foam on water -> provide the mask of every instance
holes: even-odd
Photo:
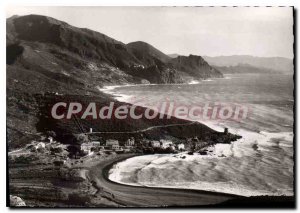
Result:
[[[196,80],[193,80],[188,83],[189,84],[199,84],[200,82]]]
[[[132,95],[129,95],[118,93],[114,90],[117,88],[122,87],[135,86],[131,84],[126,84],[128,85],[120,85],[106,86],[102,87],[104,88],[97,87],[98,90],[107,94],[113,95],[115,99],[121,102],[125,102],[129,100],[131,97],[132,99]]]
[[[280,84],[274,76],[270,77],[274,81],[266,85],[267,79],[263,79],[259,76],[249,75],[247,80],[238,76],[231,76],[226,80],[220,79],[210,82],[204,82],[194,85],[181,85],[178,91],[178,86],[170,85],[147,87],[142,88],[140,94],[138,89],[130,90],[130,94],[138,97],[142,94],[149,99],[145,102],[140,102],[141,106],[149,107],[152,102],[157,102],[161,96],[179,100],[185,103],[192,101],[214,101],[227,100],[234,101],[238,100],[249,105],[252,109],[252,115],[246,120],[238,123],[233,121],[199,121],[217,131],[222,131],[228,126],[231,133],[240,135],[244,138],[230,144],[217,144],[207,148],[207,155],[181,153],[174,155],[150,155],[132,158],[116,164],[110,172],[109,179],[124,184],[157,187],[186,188],[231,193],[249,196],[258,195],[293,195],[293,134],[292,130],[293,124],[293,115],[291,107],[290,95],[286,95],[285,88]],[[126,93],[121,88],[117,88],[117,95]],[[125,95],[123,101],[130,101],[130,97]],[[245,81],[240,83],[241,79]]]
[[[183,153],[172,155],[150,155],[132,158],[117,164],[110,172],[109,179],[116,182],[126,184],[153,187],[165,187],[176,188],[195,189],[229,193],[246,196],[273,195],[293,195],[293,188],[286,183],[292,180],[292,167],[284,173],[281,169],[282,165],[289,166],[292,160],[287,155],[285,159],[278,159],[264,156],[270,152],[274,152],[272,139],[281,139],[276,148],[284,150],[286,148],[291,152],[293,133],[289,132],[275,133],[266,133],[268,132],[254,133],[244,130],[240,132],[244,138],[231,144],[217,144],[207,148],[207,155],[202,155],[198,154],[190,155]],[[279,168],[274,168],[270,167],[274,162],[278,162]],[[253,157],[257,155],[261,155],[257,160]],[[257,148],[252,148],[255,143]]]

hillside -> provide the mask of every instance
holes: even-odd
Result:
[[[183,73],[180,73],[179,70],[174,69],[166,63],[171,59],[171,58],[166,55],[162,52],[151,45],[147,43],[140,41],[135,42],[127,43],[127,47],[132,54],[139,60],[141,65],[137,65],[130,70],[130,75],[134,76],[147,79],[149,82],[162,84],[167,83],[184,83],[185,81],[184,77],[187,76]]]
[[[110,85],[150,83],[183,83],[194,78],[202,78],[219,76],[200,56],[189,58],[183,63],[177,63],[157,49],[144,42],[135,42],[127,45],[103,34],[87,29],[74,27],[66,23],[49,17],[36,15],[14,16],[8,19],[6,24],[7,30],[7,66],[6,70],[7,84],[7,132],[9,148],[11,149],[20,147],[34,139],[37,134],[51,129],[56,131],[57,137],[64,138],[63,134],[73,134],[80,132],[73,120],[69,126],[65,123],[51,121],[49,114],[49,107],[44,107],[49,103],[54,103],[59,96],[66,100],[75,95],[77,102],[86,102],[86,99],[108,103],[112,100],[110,96],[103,94],[98,90],[105,85]],[[153,121],[142,120],[140,121],[125,121],[121,123],[96,123],[86,122],[86,129],[92,125],[102,126],[107,130],[113,127],[134,129],[153,125]],[[185,135],[195,136],[204,129],[207,134],[213,131],[198,123],[191,132],[184,128],[180,131],[186,131]],[[178,130],[171,129],[164,134],[170,137],[178,137]],[[175,119],[171,121],[154,121],[157,122],[182,122]],[[152,132],[152,135],[165,135],[160,132]]]
[[[209,78],[213,76],[214,77],[223,77],[222,73],[218,70],[217,69],[212,67],[200,56],[192,55],[188,55],[190,56],[179,56],[176,58],[171,59],[169,62],[174,67],[182,72],[186,73],[191,76],[195,78]]]
[[[164,63],[168,62],[170,59],[170,57],[166,55],[162,52],[151,45],[147,43],[140,41],[136,41],[138,42],[132,42],[127,44],[127,47],[131,50],[135,57],[145,64],[149,65],[147,66],[155,65],[157,60],[159,60]]]
[[[184,81],[181,77],[182,73],[168,65],[169,57],[157,49],[144,42],[134,42],[127,45],[103,34],[88,29],[75,27],[63,22],[49,17],[36,15],[30,15],[26,16],[13,16],[7,20],[7,50],[9,53],[7,59],[8,64],[15,64],[18,57],[19,67],[23,67],[36,65],[46,72],[56,73],[65,77],[75,78],[79,81],[86,80],[90,82],[88,86],[94,89],[97,86],[113,84],[138,83],[183,83]],[[211,77],[214,77],[214,73],[210,73]],[[200,68],[198,72],[203,72]]]
[[[173,54],[169,54],[167,55],[171,58],[176,58],[181,55],[178,55],[180,54],[175,53]]]

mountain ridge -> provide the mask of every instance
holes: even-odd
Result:
[[[120,78],[126,76],[125,83],[139,83],[143,82],[158,83],[184,83],[186,78],[207,78],[207,69],[205,66],[203,71],[201,66],[193,68],[197,69],[194,73],[198,72],[198,74],[193,76],[189,76],[192,72],[188,73],[184,73],[175,66],[170,63],[171,58],[146,42],[138,41],[125,44],[106,35],[86,28],[77,28],[66,23],[50,17],[37,15],[29,15],[25,16],[12,17],[7,20],[7,45],[18,43],[19,46],[24,47],[25,52],[32,51],[35,47],[37,51],[49,53],[59,59],[63,58],[71,63],[68,65],[77,64],[81,69],[85,69],[88,65],[82,67],[81,65],[90,63],[96,63],[95,68],[105,64],[121,71]],[[118,84],[123,83],[113,77],[107,80]],[[213,71],[208,77],[217,77]],[[152,72],[155,76],[150,78],[148,72]],[[201,72],[206,72],[202,76]]]
[[[100,91],[102,86],[110,85],[160,83],[158,84],[175,83],[185,83],[202,76],[198,75],[192,76],[180,70],[173,64],[169,62],[168,57],[154,47],[148,44],[143,58],[139,58],[138,54],[133,52],[146,45],[144,43],[136,45],[125,44],[101,33],[84,28],[78,28],[50,17],[35,15],[13,16],[6,21],[6,53],[7,115],[7,135],[10,148],[17,148],[31,141],[38,132],[46,130],[40,126],[49,127],[49,116],[43,106],[48,99],[51,103],[58,97],[66,98],[76,96],[76,101],[83,102],[88,97],[96,97],[101,98],[108,102],[112,98]],[[199,66],[192,68],[201,74],[203,67]],[[63,123],[59,123],[65,131],[69,128]],[[191,64],[195,63],[191,60]],[[210,77],[214,77],[213,73]]]
[[[207,56],[203,56],[203,57],[210,65],[222,67],[237,66],[240,64],[248,64],[254,67],[260,68],[271,69],[276,71],[289,72],[293,72],[294,67],[293,66],[293,60],[288,58],[282,57],[262,57],[247,55],[234,55],[230,56],[217,56],[213,57]]]

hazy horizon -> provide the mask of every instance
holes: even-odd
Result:
[[[127,44],[136,41],[145,41],[166,54],[192,55],[211,56],[209,57],[223,56],[246,55],[257,57],[281,57],[293,59],[293,11],[292,7],[181,7],[7,7],[6,14],[7,18],[15,15],[19,16],[33,14],[49,16],[67,23],[76,27],[88,28],[102,33],[108,36]]]

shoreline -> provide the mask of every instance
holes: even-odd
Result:
[[[247,142],[251,143],[252,140],[255,140],[256,137],[259,141],[257,144],[262,145],[266,144],[268,140],[269,140],[274,137],[276,138],[280,136],[280,135],[286,139],[288,139],[293,132],[281,132],[275,133],[263,131],[258,132],[254,132],[242,128],[238,129],[233,127],[230,127],[230,133],[235,134],[241,135],[243,138],[233,143],[242,143]],[[213,124],[213,122],[208,122],[196,121],[196,122],[204,125],[218,132],[222,131],[222,127]],[[253,195],[248,195],[248,197],[253,197],[266,196],[270,197],[275,196],[294,197],[294,192],[293,194],[287,193],[288,194],[280,195],[276,195],[278,194],[272,195],[273,194],[265,195],[261,194]],[[131,186],[141,187],[137,185],[139,184],[131,184],[129,183],[130,187]],[[159,185],[157,187],[161,184],[154,184],[153,188],[154,187],[156,187],[155,185]],[[232,148],[228,146],[226,149],[230,149]],[[132,103],[128,102],[126,102],[130,104]],[[142,106],[146,108],[148,107],[144,106]],[[198,190],[197,188],[193,190]],[[113,93],[110,94],[114,95]],[[201,189],[202,188],[198,189],[201,190]],[[113,87],[112,90],[114,89]],[[153,186],[148,186],[151,187]]]
[[[90,168],[89,175],[92,182],[96,183],[96,188],[100,189],[101,188],[107,191],[112,194],[114,201],[127,207],[161,207],[166,206],[170,207],[185,206],[201,206],[217,204],[236,198],[243,198],[242,196],[223,193],[206,191],[189,189],[166,188],[160,187],[152,187],[134,186],[118,183],[111,180],[108,177],[110,169],[116,164],[132,157],[141,156],[138,154],[129,154],[127,155],[119,156],[115,159],[101,162]],[[163,197],[165,199],[156,199],[159,197]],[[125,192],[126,196],[123,196]],[[137,198],[137,193],[139,195]]]
[[[118,183],[113,181],[108,178],[109,170],[116,164],[132,157],[141,156],[138,154],[126,154],[118,157],[112,160],[101,161],[90,168],[89,175],[90,180],[98,190],[102,188],[105,192],[111,193],[111,197],[114,202],[125,207],[186,207],[225,207],[231,208],[238,207],[245,207],[253,208],[260,207],[267,208],[282,207],[293,208],[295,204],[294,201],[294,196],[260,196],[246,197],[238,195],[216,192],[192,189],[182,189],[172,188],[154,187],[134,186]]]
[[[126,160],[117,162],[111,166],[108,174],[107,175],[109,180],[115,183],[126,185],[139,187],[170,188],[183,189],[203,191],[208,192],[221,193],[246,197],[272,196],[276,196],[293,197],[294,193],[287,192],[285,193],[272,193],[271,191],[263,190],[262,188],[258,188],[254,189],[246,188],[242,185],[238,187],[235,185],[220,185],[217,181],[215,185],[214,182],[199,181],[195,181],[195,184],[188,182],[187,183],[178,181],[179,182],[169,179],[169,183],[165,183],[163,179],[157,180],[152,180],[153,176],[150,175],[143,178],[143,175],[148,174],[140,171],[148,166],[155,167],[156,165],[151,162],[165,161],[171,160],[175,157],[174,154],[162,154],[160,157],[160,154],[152,154],[150,155],[144,155],[126,159]],[[175,165],[181,165],[184,163],[191,164],[195,161],[203,161],[207,158],[218,158],[214,154],[207,156],[190,156],[186,153],[182,153],[181,156],[177,156],[175,161],[177,161],[180,163],[170,163],[171,168]],[[125,168],[130,167],[132,165],[134,169],[137,165],[138,169],[131,171],[131,169],[128,170]],[[164,166],[164,164],[158,164],[157,168],[169,168]],[[145,166],[140,167],[138,165],[143,165]],[[139,177],[141,174],[141,180]],[[143,182],[144,179],[147,182]],[[166,173],[167,175],[170,173]]]
[[[123,102],[131,105],[135,105],[136,104],[132,103],[129,101],[128,101],[132,95],[124,94],[115,94],[114,92],[110,92],[110,91],[115,89],[116,88],[127,87],[146,86],[157,86],[180,85],[195,85],[200,84],[200,81],[213,81],[214,78],[211,78],[207,79],[203,79],[199,81],[196,82],[192,81],[188,83],[172,84],[132,84],[118,85],[114,85],[104,86],[101,88],[99,87],[98,89],[99,91],[105,93],[103,94],[111,95],[113,99],[119,102]],[[211,123],[202,121],[192,120],[185,120],[191,122],[199,123],[208,127],[214,130],[215,131],[219,132],[223,131],[223,129]],[[143,105],[136,105],[142,107],[146,109],[152,109],[148,107]],[[173,115],[171,115],[178,119],[182,119],[180,118],[178,118]],[[226,79],[228,78],[223,78]],[[162,112],[157,112],[160,113]]]

